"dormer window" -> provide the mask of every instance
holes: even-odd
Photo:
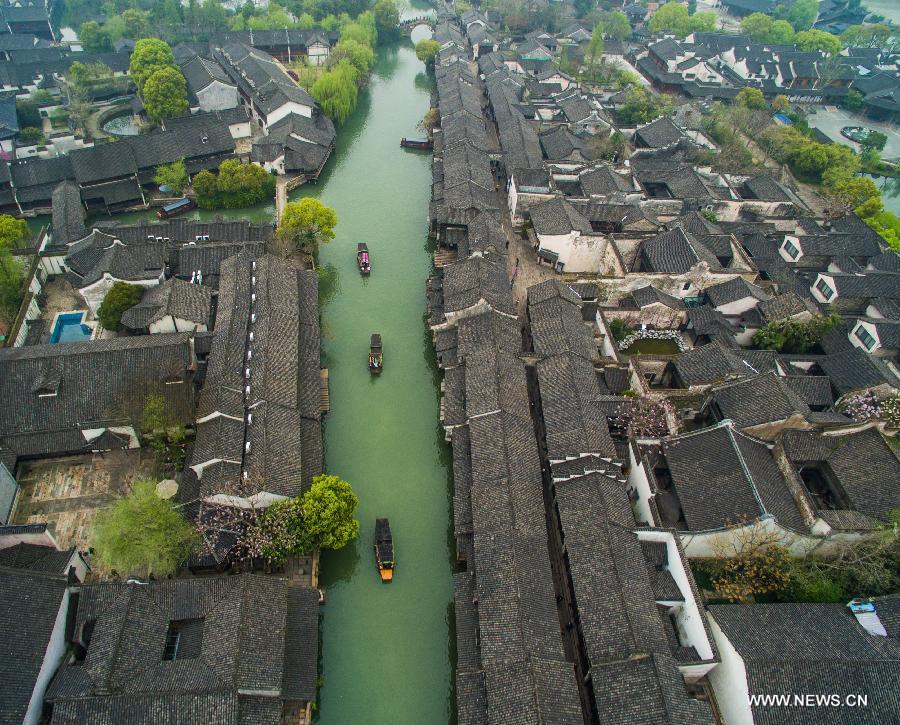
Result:
[[[799,248],[789,239],[784,242],[784,248],[786,252],[790,258],[795,260],[799,257],[800,253]]]
[[[822,296],[826,301],[830,300],[835,296],[835,292],[823,277],[816,284],[815,288]]]
[[[866,350],[871,351],[878,341],[875,338],[864,325],[859,324],[854,332],[854,336],[862,343]]]

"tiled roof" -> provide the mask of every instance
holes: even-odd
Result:
[[[869,634],[860,626],[844,604],[780,603],[744,605],[712,605],[709,609],[711,615],[743,661],[746,668],[746,681],[750,694],[822,692],[843,697],[848,694],[867,695],[868,702],[865,708],[829,708],[826,722],[857,722],[867,725],[892,721],[900,705],[895,684],[900,673],[900,650],[895,640]],[[756,705],[752,709],[754,722],[769,725],[784,722],[784,708]],[[794,708],[790,720],[802,725],[823,723],[821,708]]]
[[[187,423],[193,422],[192,354],[188,334],[162,334],[153,336],[125,337],[85,342],[0,349],[0,392],[8,398],[18,400],[20,405],[4,406],[0,415],[0,440],[21,455],[33,453],[44,456],[72,452],[73,441],[81,441],[77,451],[86,444],[81,430],[133,423],[140,420],[142,400],[151,393],[164,396],[175,420]]]
[[[19,724],[24,720],[41,671],[61,605],[66,597],[67,579],[61,575],[51,575],[0,566],[0,615],[4,637],[4,656],[0,661],[0,721]]]
[[[67,244],[82,239],[87,233],[85,223],[86,212],[82,206],[79,188],[73,181],[68,180],[61,182],[52,192],[52,217],[51,228],[54,245],[61,244]]]
[[[50,546],[23,543],[19,543],[0,550],[0,567],[5,567],[63,575],[67,573],[66,569],[75,552],[74,548],[65,550],[59,550]]]
[[[207,374],[199,404],[197,434],[191,465],[200,477],[200,494],[203,498],[223,492],[219,476],[208,478],[205,465],[214,460],[232,461],[245,473],[252,488],[290,497],[298,496],[321,471],[320,391],[319,372],[318,282],[314,272],[301,270],[269,254],[254,259],[243,253],[223,261],[213,340]]]
[[[210,322],[213,289],[205,285],[193,284],[175,278],[171,278],[154,287],[145,290],[140,302],[123,313],[121,322],[128,328],[138,330],[146,328],[151,324],[170,316],[174,318],[209,326]]]
[[[890,512],[900,506],[900,492],[895,484],[900,478],[900,465],[895,454],[876,428],[868,428],[860,431],[835,435],[826,435],[805,431],[785,431],[782,440],[787,457],[797,466],[825,463],[837,479],[854,510],[884,522],[890,521]]]
[[[739,428],[746,428],[787,419],[794,415],[808,416],[810,408],[785,380],[772,371],[757,376],[713,388],[711,394],[712,401],[723,417],[733,420]]]
[[[529,208],[529,213],[535,232],[540,235],[564,235],[576,230],[583,234],[592,234],[592,228],[590,223],[572,204],[561,197],[554,197],[553,199],[536,204]]]
[[[766,445],[737,431],[729,421],[709,428],[664,439],[664,451],[675,490],[689,531],[702,531],[742,523],[751,523],[767,513],[783,526],[798,531],[804,530],[803,521],[785,480]]]
[[[673,364],[682,382],[688,386],[719,382],[728,379],[756,375],[769,370],[778,370],[777,353],[763,350],[731,350],[715,340],[709,344],[693,349],[681,354],[674,360]]]
[[[770,297],[763,289],[746,281],[743,277],[736,277],[729,281],[708,287],[704,290],[714,307],[718,307],[750,297],[760,301]]]
[[[662,232],[651,238],[641,242],[639,255],[641,270],[658,273],[684,274],[700,262],[706,263],[711,271],[718,271],[723,268],[713,252],[695,237],[678,226],[673,230]]]
[[[74,282],[78,288],[84,288],[97,282],[107,275],[117,280],[131,282],[160,280],[165,268],[165,247],[157,244],[124,244],[121,240],[95,230],[89,236],[71,246],[66,256],[66,265]]]
[[[316,102],[306,91],[294,82],[272,56],[260,50],[241,43],[232,43],[214,51],[214,58],[224,69],[241,91],[252,97],[262,112],[268,114],[290,102],[316,109]]]
[[[681,140],[684,136],[682,129],[675,125],[669,117],[663,117],[638,128],[635,132],[636,140],[640,142],[645,146],[649,148],[661,148],[669,146],[676,143]]]
[[[239,576],[153,582],[149,584],[105,583],[85,586],[80,593],[75,628],[77,634],[89,619],[95,622],[83,664],[64,665],[47,694],[54,705],[54,722],[68,723],[81,714],[91,721],[146,722],[147,712],[158,712],[163,723],[200,719],[205,722],[242,723],[246,711],[268,716],[251,722],[278,722],[283,699],[301,699],[313,692],[317,644],[318,597],[316,591],[290,589],[284,579],[247,574]],[[172,660],[163,659],[171,621],[184,622],[176,656]],[[256,691],[271,694],[260,702],[252,694]],[[266,702],[279,705],[259,709]]]

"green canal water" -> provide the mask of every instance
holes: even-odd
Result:
[[[448,451],[438,422],[439,380],[425,323],[425,281],[432,268],[426,217],[430,191],[430,154],[400,150],[400,137],[417,135],[415,127],[428,108],[431,85],[410,43],[384,50],[354,117],[339,131],[337,149],[318,185],[303,187],[293,196],[315,196],[338,211],[336,238],[322,249],[320,261],[329,271],[322,299],[323,363],[330,371],[331,411],[324,422],[326,469],[351,482],[359,496],[360,539],[351,547],[322,556],[321,581],[328,599],[322,610],[322,684],[317,715],[320,723],[443,723],[452,719],[451,609],[452,589],[449,536],[450,484]],[[375,517],[389,517],[393,531],[397,564],[394,582],[382,585],[374,561],[372,542]],[[367,366],[369,337],[375,331],[383,336],[385,368],[379,377],[370,376]],[[356,243],[366,241],[372,258],[372,276],[362,279],[355,265]]]

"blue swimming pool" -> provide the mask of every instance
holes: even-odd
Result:
[[[92,328],[82,323],[86,314],[83,312],[69,312],[57,315],[49,342],[52,344],[63,342],[75,342],[89,340],[93,332]]]

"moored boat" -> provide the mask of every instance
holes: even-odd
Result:
[[[368,248],[366,243],[358,243],[357,248],[357,262],[361,274],[370,274],[371,268]]]
[[[197,207],[193,199],[185,197],[162,207],[156,212],[157,218],[165,219],[182,214]]]
[[[370,340],[369,367],[372,374],[380,374],[383,367],[383,352],[381,336],[377,333],[372,335]]]
[[[392,535],[388,518],[378,518],[376,521],[374,543],[374,547],[376,562],[383,583],[392,581],[394,565],[394,551]]]
[[[433,141],[429,138],[409,138],[403,137],[401,141],[401,147],[422,150],[433,150]]]

